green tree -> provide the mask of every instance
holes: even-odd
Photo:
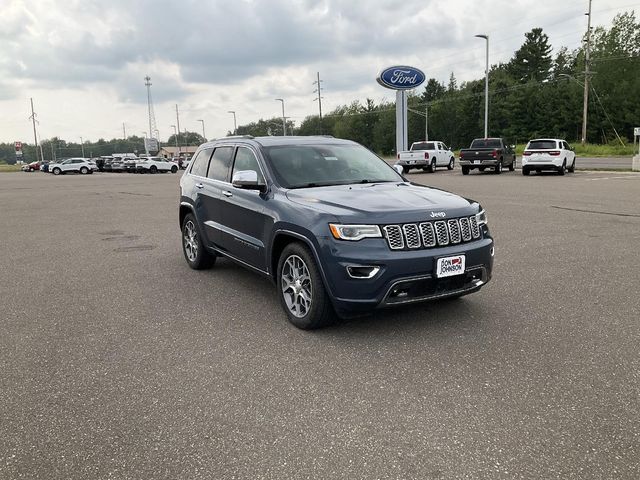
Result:
[[[551,51],[552,51],[548,36],[543,32],[541,28],[535,28],[525,34],[525,41],[521,47],[516,51],[514,56],[508,65],[509,73],[518,81],[524,83],[531,81],[542,81],[549,78],[552,65]]]

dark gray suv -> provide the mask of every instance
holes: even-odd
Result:
[[[225,256],[271,279],[277,286],[277,293],[289,319],[296,327],[308,329],[324,326],[337,316],[344,317],[378,308],[440,298],[461,296],[478,290],[491,279],[494,250],[485,212],[478,203],[444,191],[409,182],[379,157],[355,142],[320,136],[316,137],[229,137],[201,145],[182,178],[179,216],[184,256],[191,269],[211,268],[218,256]]]

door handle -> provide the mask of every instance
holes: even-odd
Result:
[[[222,192],[224,196],[228,197],[232,197],[234,195],[229,191],[224,191]]]
[[[199,189],[205,188],[203,187],[205,186],[201,183],[197,183],[196,185],[195,183],[195,187]]]

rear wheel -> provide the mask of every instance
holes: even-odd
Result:
[[[524,167],[522,169],[522,173],[524,176],[528,176],[530,174],[530,170]]]
[[[434,173],[436,170],[436,158],[433,158],[430,163],[428,171],[431,173]]]
[[[575,172],[575,165],[576,161],[575,156],[572,163],[573,164],[569,167],[568,168],[568,172],[573,173]]]
[[[448,171],[449,170],[453,170],[454,168],[455,161],[454,157],[451,157],[447,166]]]
[[[565,175],[566,169],[566,158],[563,162],[562,166],[558,168],[558,174],[561,176]]]
[[[282,305],[290,322],[297,327],[303,329],[314,329],[329,325],[335,318],[335,313],[325,289],[320,273],[312,254],[307,247],[299,243],[291,243],[284,248],[279,260],[277,274],[278,293]]]
[[[512,162],[508,167],[509,171],[513,172],[514,171],[516,166],[516,162],[515,157]]]
[[[178,167],[174,165],[174,166],[171,167],[171,173],[175,173],[174,174],[178,171]]]
[[[463,176],[464,175],[468,175],[469,173],[469,167],[463,166],[461,168]]]
[[[156,166],[154,165],[152,165],[149,170],[150,172],[150,173],[154,174],[158,171]]]
[[[80,173],[83,174],[87,174],[89,170],[88,169],[87,167],[81,167],[80,169]]]
[[[404,166],[402,167],[403,171],[404,174],[408,174],[410,170],[410,168],[406,166]]]
[[[498,163],[495,167],[494,172],[497,174],[501,174],[503,169],[502,162],[500,159]]]
[[[184,217],[182,228],[182,243],[184,256],[189,266],[193,269],[197,270],[211,268],[214,264],[216,260],[216,256],[205,250],[194,215],[190,213]]]

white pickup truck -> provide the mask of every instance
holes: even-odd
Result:
[[[412,143],[409,151],[398,152],[396,165],[403,167],[404,173],[408,173],[413,168],[421,168],[432,173],[440,166],[445,166],[451,171],[454,167],[455,158],[452,151],[443,142],[437,141],[421,141]]]

